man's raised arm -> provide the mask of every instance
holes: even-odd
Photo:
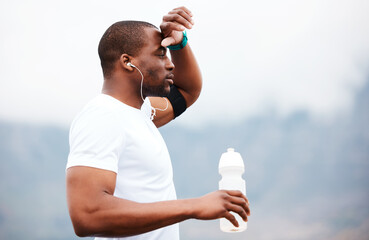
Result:
[[[202,86],[202,79],[200,69],[193,53],[188,43],[187,42],[186,46],[178,50],[170,50],[172,61],[175,66],[174,72],[174,84],[182,95],[186,104],[186,108],[190,107],[197,99],[200,94]],[[164,47],[177,45],[181,43],[184,37],[183,32],[186,29],[191,29],[194,23],[192,14],[186,7],[180,7],[173,10],[163,17],[163,21],[160,27],[163,37],[162,46]],[[155,125],[159,127],[171,121],[175,116],[173,109],[174,108],[179,106],[173,106],[170,103],[166,111],[157,111],[154,120]],[[154,97],[150,97],[150,100],[153,106],[157,108],[162,109],[166,107],[166,103],[162,98]]]

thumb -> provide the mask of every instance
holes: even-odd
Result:
[[[175,39],[172,37],[168,37],[164,39],[163,39],[161,43],[162,46],[165,47],[172,45],[174,42],[175,44]]]

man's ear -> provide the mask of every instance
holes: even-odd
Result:
[[[120,66],[124,69],[128,70],[129,71],[133,71],[134,69],[131,65],[130,67],[128,63],[131,63],[132,57],[129,55],[125,53],[121,55],[119,60],[120,64]]]

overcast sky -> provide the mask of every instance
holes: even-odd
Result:
[[[220,1],[200,0],[178,1],[169,0],[163,1],[74,1],[70,0],[58,1],[43,0],[20,1],[0,1],[0,119],[69,125],[75,115],[89,100],[100,92],[102,81],[102,74],[97,53],[97,45],[106,28],[116,21],[130,19],[149,21],[158,26],[164,14],[175,7],[185,5],[194,13],[195,27],[188,32],[189,42],[195,52],[202,71],[204,83],[201,98],[178,122],[182,124],[194,126],[216,121],[231,122],[271,111],[282,116],[298,110],[306,110],[319,119],[325,119],[349,110],[354,94],[368,78],[369,56],[369,0],[297,0]]]

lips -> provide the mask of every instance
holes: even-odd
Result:
[[[172,86],[174,84],[173,77],[174,79],[174,74],[170,73],[172,74],[168,74],[166,77],[166,79]]]

